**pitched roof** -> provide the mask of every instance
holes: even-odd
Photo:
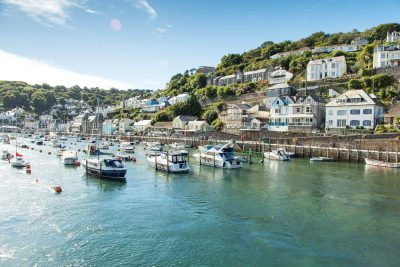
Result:
[[[334,106],[353,105],[377,104],[377,99],[375,95],[371,95],[367,93],[363,90],[350,90],[346,92],[335,98],[325,105],[328,107]]]
[[[306,65],[316,65],[325,63],[334,61],[335,62],[345,62],[345,57],[343,56],[339,56],[337,57],[326,58],[322,59],[310,60],[308,64]]]
[[[287,83],[278,83],[280,84],[276,84],[272,86],[267,88],[267,90],[278,89],[284,88],[288,88],[293,87]]]
[[[152,128],[165,129],[172,129],[172,121],[167,121],[169,122],[158,122],[153,125]]]
[[[182,121],[188,122],[189,121],[193,121],[198,119],[198,117],[196,116],[180,115],[177,117],[175,118],[178,118]]]
[[[151,120],[142,120],[133,124],[135,125],[133,126],[145,126],[151,123]]]
[[[196,125],[201,126],[203,124],[207,124],[208,126],[208,123],[204,120],[198,120],[194,121],[189,121],[189,123],[187,124],[192,125]]]

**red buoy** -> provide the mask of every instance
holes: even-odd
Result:
[[[81,165],[80,161],[76,161],[75,164],[75,166],[79,167]]]
[[[62,191],[62,190],[61,186],[56,186],[53,188],[56,193],[61,193]]]
[[[26,173],[29,174],[31,174],[31,169],[26,169]]]

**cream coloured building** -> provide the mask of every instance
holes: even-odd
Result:
[[[316,81],[328,78],[336,78],[341,77],[347,73],[347,68],[346,61],[344,56],[338,56],[340,57],[335,57],[322,59],[312,60],[308,63],[307,68],[307,81]]]

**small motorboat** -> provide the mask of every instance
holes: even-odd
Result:
[[[381,167],[394,168],[400,168],[400,163],[393,163],[385,161],[376,160],[365,158],[365,161],[366,165]]]
[[[10,162],[12,167],[18,168],[22,168],[26,167],[27,163],[28,164],[22,157],[17,156],[13,158]]]
[[[63,153],[62,151],[61,159],[64,165],[75,165],[78,160],[77,152],[75,151],[64,151]]]
[[[82,160],[82,164],[86,171],[86,174],[97,176],[97,177],[111,180],[122,181],[126,181],[125,176],[127,170],[124,166],[121,160],[110,158],[90,158]]]
[[[134,161],[135,159],[135,158],[131,156],[124,152],[116,152],[114,157],[120,160],[125,161]]]
[[[8,160],[12,158],[14,156],[6,150],[3,150],[2,153],[1,157],[3,161],[4,160]]]
[[[264,156],[266,159],[282,161],[289,161],[290,159],[290,158],[286,153],[284,150],[280,150],[280,149],[278,150],[273,150],[269,152],[264,152]]]
[[[159,155],[152,156],[150,155],[147,156],[147,160],[158,170],[162,170],[173,173],[179,173],[188,172],[191,170],[190,169],[187,158],[188,157],[188,153],[184,151],[185,152],[170,152],[162,153]]]
[[[35,142],[36,145],[43,145],[44,143],[42,139],[36,139]]]
[[[335,161],[335,158],[328,157],[324,157],[320,156],[321,157],[314,157],[310,158],[310,161],[313,162],[331,162]]]

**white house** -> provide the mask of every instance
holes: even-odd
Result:
[[[355,44],[338,44],[340,45],[335,45],[319,47],[315,47],[312,51],[313,54],[325,53],[329,53],[335,51],[351,52],[355,52],[359,50],[359,46]]]
[[[141,120],[141,121],[134,123],[134,130],[137,132],[142,132],[146,130],[147,128],[151,127],[151,120]]]
[[[341,77],[347,73],[347,68],[346,61],[344,56],[338,56],[340,57],[335,57],[323,59],[312,60],[308,63],[307,68],[307,81],[316,81],[321,80],[327,78],[336,78]]]
[[[284,69],[277,69],[270,74],[269,79],[269,85],[277,84],[282,83],[286,83],[289,81],[293,78],[293,73],[290,72]]]
[[[366,93],[364,90],[350,90],[330,101],[326,106],[326,128],[331,129],[342,129],[348,127],[354,128],[359,127],[363,127],[369,129],[373,129],[382,118],[383,114],[383,107],[378,104],[378,100],[375,95]]]
[[[268,130],[273,131],[279,131],[283,132],[290,131],[304,131],[309,132],[320,128],[323,123],[325,101],[317,95],[310,94],[312,95],[295,97],[291,96],[279,96],[273,101],[271,109],[270,121],[268,126]]]
[[[188,123],[191,121],[195,121],[199,118],[196,116],[186,116],[180,115],[173,120],[172,125],[173,129],[188,130]]]
[[[381,45],[383,46],[378,46],[374,48],[373,61],[373,68],[383,68],[388,67],[399,66],[400,58],[400,45],[393,45],[385,46]]]
[[[172,105],[183,102],[187,101],[189,98],[190,97],[189,94],[185,93],[178,95],[174,97],[170,97],[172,98],[168,99],[168,102]]]
[[[134,121],[128,118],[124,118],[119,121],[119,127],[118,129],[120,134],[124,134],[133,130],[133,127]]]
[[[189,121],[188,124],[188,130],[194,132],[207,132],[212,131],[212,127],[205,121],[203,120],[198,120],[194,121]]]

